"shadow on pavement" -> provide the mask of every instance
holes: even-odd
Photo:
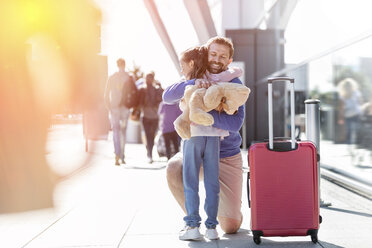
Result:
[[[191,248],[196,248],[215,247],[221,247],[228,248],[232,247],[237,248],[244,248],[251,247],[254,245],[253,241],[252,236],[249,235],[250,231],[246,229],[240,229],[238,233],[234,234],[225,234],[221,235],[219,240],[212,241],[205,239],[200,240],[202,241],[194,242],[189,242],[188,246]],[[247,246],[250,245],[252,246]]]
[[[220,240],[215,241],[211,241],[204,239],[198,242],[189,242],[188,246],[191,248],[213,247],[236,248],[243,248],[252,247],[256,248],[265,247],[276,247],[297,248],[301,247],[302,248],[308,248],[306,247],[312,248],[316,247],[333,248],[344,248],[340,246],[326,242],[321,241],[315,244],[311,241],[309,235],[309,241],[285,241],[285,238],[283,238],[283,241],[275,241],[261,236],[262,242],[259,246],[253,242],[253,236],[251,235],[249,230],[245,229],[240,229],[239,233],[233,234],[225,234],[221,236]]]
[[[312,248],[316,247],[333,248],[344,248],[344,247],[321,241],[315,244],[311,241],[309,236],[309,241],[285,241],[284,237],[282,241],[275,241],[262,237],[262,242],[259,246],[253,242],[253,237],[250,235],[248,230],[240,230],[237,234],[227,235],[223,235],[220,240],[215,241],[211,241],[204,239],[200,241],[196,242],[189,242],[188,246],[191,248],[219,247],[230,248],[243,248],[252,247],[256,248],[265,247],[276,247],[297,248],[301,247],[302,248],[308,248],[306,247]]]
[[[322,241],[320,241],[317,243],[321,245],[321,247],[328,248],[345,248],[344,246],[340,246],[326,242]]]
[[[299,248],[312,248],[316,247],[331,248],[345,248],[342,246],[340,246],[321,241],[315,244],[310,239],[310,235],[309,237],[308,235],[309,241],[284,241],[284,237],[282,241],[275,241],[267,239],[261,237],[262,242],[260,245],[256,245],[253,241],[252,238],[249,242],[250,245],[245,247],[258,247],[256,248],[265,247],[274,247]],[[233,247],[235,246],[230,246]]]

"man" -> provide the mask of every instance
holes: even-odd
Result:
[[[244,106],[241,106],[236,114],[232,115],[228,115],[225,113],[219,113],[214,110],[210,112],[214,118],[214,122],[213,126],[219,128],[229,131],[229,135],[222,140],[220,146],[220,200],[218,214],[218,221],[223,231],[228,234],[237,232],[241,226],[242,220],[241,207],[242,185],[242,159],[240,151],[241,138],[239,132],[244,120]],[[227,70],[228,66],[232,61],[234,49],[231,41],[223,37],[214,37],[209,40],[206,45],[208,49],[208,71],[215,74]],[[182,154],[179,153],[168,162],[167,177],[169,187],[173,195],[186,214],[182,177]],[[179,101],[182,97],[186,86],[194,84],[207,88],[212,84],[204,79],[193,79],[172,85],[166,89],[163,95],[163,99],[166,103],[171,104]],[[230,82],[238,83],[242,83],[237,77]]]
[[[111,122],[113,133],[113,137],[115,157],[115,165],[120,166],[119,160],[121,160],[121,163],[125,164],[125,154],[124,154],[126,138],[126,132],[128,120],[130,114],[130,110],[128,108],[121,104],[122,98],[123,88],[130,79],[130,75],[125,71],[125,60],[121,58],[117,60],[117,65],[119,70],[109,77],[106,86],[105,90],[104,97],[105,104],[110,113],[111,117]]]
[[[148,162],[151,163],[153,162],[152,150],[153,150],[155,136],[158,128],[159,117],[158,114],[158,108],[160,103],[162,99],[162,94],[163,90],[159,82],[155,80],[155,72],[151,72],[146,74],[145,79],[145,84],[141,86],[139,92],[140,104],[142,116],[142,122],[145,133],[146,139],[146,145]]]

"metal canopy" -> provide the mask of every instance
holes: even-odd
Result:
[[[212,37],[216,36],[217,34],[212,17],[210,11],[207,0],[184,0],[184,4],[187,10],[190,17],[192,23],[197,34],[200,44],[204,44]]]
[[[216,36],[217,34],[208,4],[208,0],[184,0],[184,4],[187,10],[196,33],[200,44],[204,44],[212,37]],[[265,9],[262,13],[262,15],[257,21],[256,28],[259,28],[261,24],[265,22],[267,29],[272,29],[285,30],[291,15],[296,5],[299,0],[287,0],[283,1],[279,0],[265,0]],[[177,70],[181,75],[180,70],[179,59],[166,29],[159,14],[154,0],[143,0],[145,5],[148,10],[154,25]],[[258,11],[257,9],[253,10],[242,7],[251,5],[243,5],[239,0],[228,2],[230,9],[234,4],[239,6],[239,14],[249,15],[253,11]]]
[[[276,29],[285,30],[289,21],[291,15],[296,5],[299,0],[289,0],[283,1],[277,0],[268,10],[266,15],[264,16],[268,16],[266,20],[266,25],[267,29]]]
[[[181,75],[181,70],[178,57],[171,40],[166,29],[164,25],[157,9],[156,5],[153,0],[144,0],[144,3],[150,15],[154,25],[158,33],[174,64],[176,68],[180,75]]]

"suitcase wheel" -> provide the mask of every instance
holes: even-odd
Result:
[[[308,229],[307,235],[310,235],[311,237],[311,239],[313,243],[317,243],[318,241],[318,230],[316,229],[310,229],[309,231]]]
[[[264,235],[262,231],[257,230],[253,230],[252,232],[253,236],[253,240],[258,246],[261,242],[261,236],[263,236]]]
[[[323,216],[319,215],[319,223],[322,223],[322,217]]]
[[[313,243],[317,243],[318,242],[318,238],[317,234],[313,234],[312,236],[311,234],[311,239]]]
[[[261,242],[261,237],[257,235],[254,235],[253,239],[256,244],[259,245]]]

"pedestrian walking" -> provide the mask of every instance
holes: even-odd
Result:
[[[159,105],[162,100],[162,96],[163,90],[160,83],[155,80],[155,72],[151,72],[146,74],[145,79],[145,84],[142,84],[139,90],[139,106],[141,110],[141,119],[146,139],[146,146],[148,162],[151,163],[153,162],[152,150],[153,150],[155,135],[158,128],[159,118],[158,113],[158,109]]]
[[[122,103],[126,101],[123,91],[129,88],[132,79],[130,75],[125,71],[125,66],[126,64],[124,59],[120,58],[117,61],[118,71],[111,75],[108,80],[106,86],[104,96],[105,105],[109,111],[110,115],[110,119],[113,132],[113,138],[115,158],[115,165],[119,166],[120,162],[125,165],[125,153],[126,133],[128,120],[130,113],[130,109]]]

